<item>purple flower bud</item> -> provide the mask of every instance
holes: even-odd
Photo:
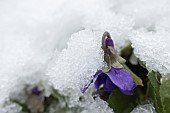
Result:
[[[32,94],[35,95],[39,95],[43,92],[39,90],[38,87],[34,87],[31,91]]]
[[[112,39],[111,38],[107,38],[105,41],[106,47],[108,46],[112,46],[114,49],[114,44]]]

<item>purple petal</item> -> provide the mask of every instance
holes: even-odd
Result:
[[[98,77],[99,75],[103,73],[102,70],[98,70],[95,74],[94,77]]]
[[[95,86],[98,92],[100,85],[101,85],[106,83],[107,75],[105,74],[101,71],[96,73],[97,75],[96,74],[97,78],[94,84],[95,84]]]
[[[125,94],[129,94],[129,95],[133,94],[133,91],[135,87],[135,84],[132,76],[126,69],[122,68],[116,68],[112,67],[110,71],[106,73],[112,82]]]
[[[113,40],[111,38],[107,38],[105,41],[106,45],[106,48],[108,46],[112,46],[114,48]]]
[[[95,78],[93,78],[80,89],[82,93],[85,93],[86,89],[87,90],[91,83],[93,83],[93,79]]]
[[[89,83],[87,83],[80,89],[82,93],[85,93],[86,89],[87,90],[91,83],[93,83],[94,78],[98,77],[101,73],[102,75],[102,71],[100,69],[99,72],[98,70],[94,76],[93,75],[90,81],[87,82]]]
[[[113,84],[109,77],[108,76],[105,84],[104,87],[108,93],[111,93],[113,90],[115,85]]]

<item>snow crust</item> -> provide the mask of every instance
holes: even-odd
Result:
[[[122,5],[122,9],[118,11],[120,12],[127,15],[131,15],[134,21],[133,32],[131,37],[130,35],[130,40],[132,41],[132,45],[134,48],[134,52],[136,56],[146,63],[146,65],[147,69],[156,71],[160,72],[163,76],[165,79],[166,75],[170,72],[170,62],[169,64],[170,58],[170,45],[169,47],[170,39],[170,26],[169,28],[170,20],[170,15],[169,17],[170,9],[170,1],[166,0],[149,0],[151,1],[143,0],[135,0],[137,1],[132,1],[126,4],[125,3],[125,2],[120,5]],[[146,5],[141,5],[141,4],[145,4]]]
[[[94,32],[88,29],[87,29],[72,35],[70,39],[68,44],[68,48],[63,50],[54,61],[56,63],[51,65],[53,65],[51,69],[49,69],[47,75],[49,76],[53,86],[57,89],[64,95],[69,95],[71,101],[69,105],[70,107],[75,106],[81,104],[81,106],[86,109],[85,110],[81,112],[86,113],[92,112],[96,112],[105,113],[106,111],[111,113],[111,111],[107,106],[106,101],[103,105],[102,99],[101,101],[98,97],[98,100],[101,105],[101,106],[98,105],[96,101],[94,101],[93,96],[89,96],[91,95],[91,93],[87,94],[87,96],[83,103],[80,103],[79,100],[80,96],[84,96],[80,90],[81,86],[82,88],[96,71],[97,69],[101,69],[101,67],[103,64],[102,54],[103,54],[100,48],[101,48],[101,38],[100,38],[102,34],[99,32]]]
[[[153,105],[154,104],[149,103],[151,104],[139,105],[130,113],[156,113],[155,109]]]
[[[19,0],[13,1],[8,0],[6,1],[2,0],[0,3],[0,25],[0,35],[1,39],[0,44],[0,93],[0,107],[3,113],[12,111],[14,105],[9,105],[9,108],[4,108],[3,104],[5,100],[8,100],[9,94],[15,90],[16,92],[23,88],[26,83],[33,84],[41,80],[48,80],[49,77],[46,74],[48,63],[56,56],[55,53],[59,53],[63,48],[67,48],[66,44],[71,35],[72,34],[84,28],[82,24],[83,18],[90,14],[101,10],[105,10],[107,8],[101,8],[103,2],[95,0],[90,0],[84,1],[77,0],[73,2],[64,0],[60,1],[50,0],[39,0],[23,1]],[[68,84],[65,80],[63,83]],[[97,103],[93,106],[98,106]],[[107,108],[109,107],[102,103]]]
[[[170,45],[168,44],[170,41],[170,33],[166,31],[159,31],[154,33],[152,32],[149,33],[145,31],[141,30],[139,33],[139,31],[134,34],[131,38],[133,45],[131,45],[135,48],[134,52],[136,56],[146,63],[146,66],[149,71],[153,70],[156,71],[160,72],[163,76],[164,79],[166,76],[170,71],[170,62],[169,64],[170,58]]]
[[[129,40],[131,41],[134,48],[134,54],[141,60],[145,62],[148,69],[158,71],[159,71],[165,79],[170,71],[170,24],[170,0],[110,0],[85,0],[87,1],[77,0],[72,1],[70,0],[28,0],[30,1],[22,0],[1,0],[0,3],[0,104],[2,112],[8,112],[7,108],[2,107],[3,102],[8,99],[9,95],[12,90],[20,90],[27,83],[33,84],[41,80],[47,80],[64,94],[70,96],[72,100],[70,106],[81,104],[85,109],[83,113],[95,111],[97,113],[109,113],[113,111],[108,108],[106,103],[99,99],[94,100],[90,95],[90,92],[86,93],[87,99],[83,104],[78,102],[79,97],[82,95],[79,89],[89,78],[96,70],[101,68],[103,64],[102,61],[102,53],[100,46],[102,33],[105,31],[109,31],[116,45],[116,49],[120,50],[123,45]],[[14,105],[10,105],[9,109],[12,111]],[[87,107],[88,104],[92,107]],[[145,112],[150,113],[150,111]]]
[[[97,69],[101,69],[102,63],[103,61],[102,56],[102,52],[100,48],[101,44],[101,42],[100,38],[102,34],[100,32],[99,34],[87,29],[88,30],[84,30],[72,35],[70,39],[68,44],[68,48],[63,50],[54,61],[55,63],[53,67],[47,71],[49,72],[47,73],[50,78],[51,83],[52,82],[56,89],[58,89],[63,90],[67,88],[71,88],[75,89],[79,91],[81,84],[81,83],[76,82],[78,81],[82,78],[89,77],[95,73]]]

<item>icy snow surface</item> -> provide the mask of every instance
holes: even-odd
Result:
[[[25,83],[35,83],[41,79],[49,79],[49,82],[66,95],[71,94],[72,103],[69,105],[80,104],[85,107],[85,111],[83,113],[95,111],[101,113],[112,112],[105,103],[99,99],[93,100],[89,91],[86,95],[88,100],[83,103],[79,103],[78,99],[81,95],[79,88],[96,70],[101,68],[103,64],[102,61],[102,52],[100,48],[100,42],[102,34],[106,30],[110,32],[119,51],[128,39],[130,39],[134,48],[134,54],[141,60],[145,62],[148,69],[158,71],[166,77],[166,74],[170,72],[170,14],[170,0],[90,0],[73,0],[75,1],[67,0],[18,0],[13,1],[11,0],[1,0],[0,3],[0,106],[9,95],[12,90],[18,90],[22,88]],[[5,109],[13,109],[14,104],[13,106]]]
[[[144,105],[139,105],[130,113],[156,113],[155,109],[153,105],[154,104],[146,104]]]
[[[103,33],[98,32],[94,32],[90,30],[86,29],[88,30],[84,30],[72,35],[70,39],[68,44],[68,48],[63,50],[58,56],[56,59],[54,59],[55,64],[52,64],[52,68],[48,70],[48,74],[47,74],[50,78],[50,80],[55,87],[55,88],[60,90],[62,94],[71,96],[70,97],[71,101],[69,106],[74,106],[79,104],[79,97],[84,94],[82,94],[80,90],[80,89],[84,83],[85,84],[91,77],[96,71],[97,69],[101,69],[101,67],[103,63],[102,56],[102,52],[100,48],[101,41],[100,38],[102,34]],[[88,110],[86,112],[93,112],[90,110],[92,108],[94,113],[95,112],[105,113],[107,108],[108,110],[107,112],[111,112],[107,106],[101,109],[99,105],[94,104],[93,101],[94,101],[92,97],[89,97],[89,99],[85,99],[85,103],[87,102],[88,104],[82,104],[82,107],[84,107]],[[92,100],[92,104],[90,108],[86,106],[89,105]],[[99,103],[102,105],[103,101]],[[97,107],[97,109],[93,109],[96,108],[94,107]],[[91,107],[94,106],[93,108]]]

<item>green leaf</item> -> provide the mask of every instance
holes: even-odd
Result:
[[[158,76],[160,76],[160,74],[156,72],[149,72],[151,73],[147,73],[149,74],[147,75],[149,79],[149,80],[151,83],[151,84],[156,91],[159,91],[160,85],[158,78],[157,80]]]
[[[161,86],[160,87],[160,95],[163,108],[163,112],[166,113],[170,113],[170,76],[168,79],[164,80]]]
[[[160,88],[160,84],[157,78],[159,75],[160,77],[160,74],[156,72],[151,72],[147,75],[151,84],[150,88],[149,86],[150,90],[150,93],[153,100],[154,104],[155,107],[157,112],[159,113],[163,113],[162,104],[160,98],[159,90]]]
[[[140,60],[138,60],[140,66],[141,66],[146,69],[146,66],[144,62]]]
[[[130,113],[130,110],[131,112],[136,105],[137,105],[135,99],[136,99],[135,95],[129,96],[130,95],[125,95],[121,92],[120,91],[118,88],[114,88],[116,89],[110,94],[108,101],[110,107],[113,108],[114,112],[115,113]]]

